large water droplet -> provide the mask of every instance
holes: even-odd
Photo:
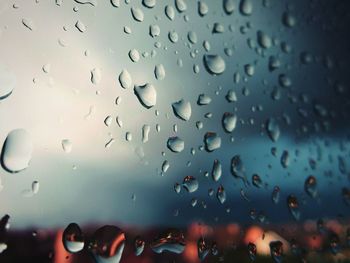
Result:
[[[198,97],[197,104],[202,106],[203,105],[207,105],[211,103],[211,99],[208,95],[204,94],[200,94]]]
[[[268,135],[273,142],[276,142],[279,138],[280,134],[280,130],[279,126],[277,122],[274,118],[269,118],[266,123],[266,130],[268,134]]]
[[[134,92],[141,104],[148,109],[156,105],[157,93],[155,87],[151,84],[148,83],[144,85],[135,86],[134,88]]]
[[[181,119],[185,121],[187,121],[190,119],[192,110],[191,111],[191,106],[190,102],[186,101],[183,99],[173,103],[172,106],[173,111],[176,116]]]
[[[81,251],[84,247],[84,237],[82,232],[79,226],[75,223],[70,223],[63,232],[62,241],[65,249],[70,253],[76,253]]]
[[[94,257],[96,262],[97,263],[119,263],[124,249],[125,243],[125,235],[122,230],[115,226],[107,225],[98,229],[94,234],[91,239],[89,243],[89,249]]]
[[[158,254],[166,251],[178,254],[180,254],[184,251],[186,243],[185,244],[185,239],[184,235],[180,230],[176,229],[168,229],[159,235],[150,245],[151,249]]]
[[[33,146],[31,138],[29,134],[26,130],[22,129],[17,129],[10,132],[7,136],[5,141],[3,145],[1,156],[1,163],[4,169],[10,172],[14,173],[22,171],[28,167],[31,159],[33,150]]]
[[[201,17],[205,16],[208,13],[209,9],[208,5],[203,1],[199,1],[198,4],[198,12]]]
[[[206,151],[211,152],[215,150],[220,148],[221,146],[221,139],[216,133],[212,132],[207,132],[204,136],[204,142]]]
[[[165,8],[165,13],[166,15],[171,21],[174,20],[175,16],[175,11],[173,7],[169,5],[168,4]]]
[[[207,71],[211,74],[217,74],[217,75],[221,74],[225,71],[226,65],[224,59],[219,55],[204,55],[203,58],[204,65]]]
[[[139,61],[140,57],[140,55],[138,51],[139,50],[133,49],[132,48],[129,52],[129,57],[133,63],[134,61],[135,63]]]

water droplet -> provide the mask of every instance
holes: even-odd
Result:
[[[279,126],[277,122],[274,118],[269,118],[266,123],[266,130],[268,134],[268,135],[273,142],[275,142],[279,139],[280,135],[280,131]]]
[[[251,261],[255,261],[257,252],[257,248],[255,244],[250,242],[249,241],[248,248],[248,254]]]
[[[118,80],[119,78],[119,82],[121,86],[121,87],[125,88],[123,89],[131,88],[132,84],[132,80],[131,76],[127,70],[125,68],[120,74]]]
[[[203,57],[204,65],[207,71],[211,74],[218,74],[216,75],[222,74],[225,70],[226,67],[224,59],[219,55],[204,55]]]
[[[152,8],[155,7],[156,3],[156,0],[143,0],[142,2],[144,6],[148,8]]]
[[[237,116],[234,114],[227,112],[225,112],[222,119],[222,123],[223,127],[226,132],[231,133],[236,127],[237,120]]]
[[[198,4],[198,12],[201,17],[205,16],[208,13],[209,9],[208,5],[203,1],[199,1]]]
[[[63,149],[65,153],[70,153],[72,150],[72,146],[73,146],[71,141],[69,139],[65,139],[61,141],[61,144]]]
[[[340,240],[337,234],[333,233],[330,236],[330,248],[333,255],[335,255],[339,253],[340,251]]]
[[[88,4],[95,7],[96,5],[97,7],[97,0],[73,0],[76,2],[80,4]]]
[[[204,137],[204,142],[206,151],[211,152],[215,150],[220,148],[221,146],[221,139],[216,133],[212,132],[207,132]]]
[[[22,20],[22,24],[27,28],[32,31],[35,30],[35,26],[32,20],[30,19],[23,18]]]
[[[170,166],[169,162],[166,160],[165,160],[162,165],[162,172],[165,173],[166,173]]]
[[[130,142],[132,139],[132,133],[130,132],[126,132],[125,137],[126,141]]]
[[[212,177],[215,182],[216,182],[221,178],[222,174],[222,166],[219,160],[215,159],[213,163],[212,172]]]
[[[165,7],[165,13],[169,20],[173,21],[175,17],[175,11],[173,7],[168,5]]]
[[[211,248],[211,252],[213,256],[217,256],[219,252],[218,249],[217,243],[215,242],[213,242]]]
[[[208,254],[210,249],[203,237],[199,238],[197,242],[197,247],[198,257],[202,262],[205,259]]]
[[[111,116],[107,116],[104,121],[104,124],[108,127],[112,124],[113,118]]]
[[[112,0],[110,1],[112,5],[113,6],[119,8],[120,6],[120,0]]]
[[[177,229],[168,229],[162,233],[150,244],[150,248],[156,253],[160,254],[166,251],[178,254],[181,254],[184,250],[186,245],[185,240],[184,234],[179,230]]]
[[[277,186],[275,186],[272,193],[272,200],[274,204],[275,204],[279,203],[280,195],[280,188]]]
[[[82,21],[78,20],[77,21],[75,25],[75,26],[79,31],[83,33],[84,32],[86,31],[86,28]]]
[[[8,97],[12,94],[14,87],[15,89],[16,81],[16,76],[11,72],[4,68],[0,66],[0,101]]]
[[[7,248],[7,244],[6,243],[2,243],[1,241],[0,246],[0,254],[2,254]]]
[[[252,177],[252,183],[255,187],[260,188],[262,187],[263,183],[259,175],[257,174],[253,174]]]
[[[296,23],[296,18],[291,14],[287,12],[284,12],[282,16],[282,20],[283,24],[287,27],[294,27]]]
[[[161,64],[157,64],[155,67],[154,71],[155,77],[157,80],[161,80],[165,78],[165,70],[163,65]]]
[[[31,189],[33,194],[37,194],[39,191],[40,185],[38,181],[33,181],[32,184],[32,189]]]
[[[100,83],[99,82],[101,81],[101,70],[99,68],[95,68],[91,70],[91,82],[96,85]]]
[[[224,33],[225,29],[223,24],[217,22],[215,23],[214,24],[212,32],[213,34]]]
[[[187,37],[190,43],[195,44],[197,43],[197,34],[193,31],[189,31]]]
[[[5,141],[3,145],[1,156],[1,164],[6,171],[14,173],[22,171],[28,167],[31,159],[33,150],[33,146],[31,138],[29,134],[26,130],[22,129],[17,129],[11,131],[7,136]]]
[[[253,10],[253,4],[252,0],[241,0],[240,3],[240,4],[239,8],[242,15],[248,16],[252,14]]]
[[[317,191],[317,182],[315,177],[313,176],[309,176],[305,181],[304,187],[305,191],[309,196],[313,198],[317,197],[318,192]]]
[[[228,102],[235,102],[237,101],[237,97],[235,91],[233,90],[229,90],[226,95],[225,97]]]
[[[174,185],[174,189],[177,194],[181,192],[181,185],[179,183],[175,183]]]
[[[142,142],[145,143],[149,140],[150,126],[146,124],[144,126],[143,124],[142,131]]]
[[[79,226],[75,223],[70,223],[63,232],[62,241],[65,249],[70,253],[76,253],[81,251],[84,247],[84,237],[82,232]]]
[[[221,185],[220,185],[217,190],[217,195],[216,193],[217,198],[222,205],[226,200],[226,192],[223,186]]]
[[[89,249],[94,257],[96,262],[97,263],[119,263],[124,249],[125,243],[125,235],[122,230],[115,226],[107,225],[98,229],[94,234],[91,239],[89,243]]]
[[[280,263],[282,262],[283,252],[283,243],[280,241],[273,241],[269,243],[271,256],[275,263]]]
[[[160,27],[157,25],[150,25],[149,32],[150,36],[154,38],[160,35]]]
[[[185,142],[181,139],[178,137],[170,137],[167,142],[167,147],[173,152],[178,153],[183,151],[185,146]]]
[[[131,8],[131,13],[133,17],[136,20],[134,21],[142,22],[144,19],[144,15],[143,11],[139,8],[135,7],[136,8]]]
[[[129,57],[133,63],[134,61],[135,63],[139,61],[140,57],[140,55],[138,51],[139,50],[133,49],[129,51]]]
[[[224,10],[227,15],[231,15],[234,11],[235,9],[235,5],[233,0],[223,0],[223,8]]]
[[[42,69],[44,73],[49,73],[51,68],[51,64],[47,63],[48,64],[43,65]]]
[[[198,190],[199,185],[198,181],[195,177],[191,176],[186,176],[183,180],[183,185],[182,183],[183,187],[188,191],[186,192],[192,193]]]
[[[210,104],[212,99],[207,95],[205,94],[200,94],[198,97],[197,104],[203,106],[201,105],[206,105]]]
[[[172,108],[175,115],[180,119],[187,121],[190,119],[192,110],[191,111],[191,106],[190,102],[186,101],[183,99],[179,100],[179,101],[172,103]]]
[[[343,188],[342,189],[342,196],[345,203],[350,206],[350,189],[345,187]]]
[[[283,168],[287,168],[288,167],[290,163],[289,152],[285,150],[284,150],[281,156],[281,160],[280,161]]]
[[[261,47],[266,49],[271,47],[272,45],[272,41],[271,37],[266,34],[266,33],[262,31],[258,31],[257,33],[257,37],[258,43]]]
[[[173,30],[169,32],[168,35],[169,40],[173,43],[179,42],[178,41],[179,38],[177,32],[174,30]]]
[[[287,202],[288,208],[290,212],[294,218],[294,219],[298,221],[300,219],[300,215],[299,204],[297,198],[293,195],[289,195],[287,198]]]
[[[186,0],[175,0],[175,5],[179,13],[180,11],[180,13],[186,11],[187,9],[187,5],[185,1]]]
[[[134,92],[140,102],[144,107],[148,109],[156,105],[157,93],[155,87],[151,84],[148,83],[144,85],[135,86],[134,88]]]
[[[145,241],[140,237],[136,237],[134,241],[135,254],[136,256],[140,256],[144,250],[145,245]]]

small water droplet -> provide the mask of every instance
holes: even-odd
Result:
[[[100,80],[101,82],[101,70],[99,68],[95,68],[91,70],[91,78],[90,78],[92,83],[96,85],[99,84]]]
[[[237,116],[235,114],[227,112],[225,112],[222,118],[222,123],[223,127],[226,132],[231,133],[236,127],[237,120]]]
[[[188,191],[186,192],[192,193],[198,190],[199,185],[198,181],[195,177],[191,176],[186,176],[183,180],[183,185],[182,183],[183,187]]]
[[[132,84],[132,79],[130,74],[125,68],[120,74],[118,80],[119,78],[119,82],[122,88],[127,89],[127,88],[131,88]]]
[[[283,243],[280,241],[273,241],[269,243],[271,256],[275,263],[280,263],[282,262],[283,252]]]
[[[140,8],[136,7],[135,8],[131,8],[131,12],[132,16],[133,17],[135,21],[139,22],[143,22],[144,18],[144,14],[142,10]]]
[[[135,254],[137,256],[139,256],[143,253],[145,245],[145,241],[140,237],[139,236],[135,238],[134,242]]]
[[[72,150],[73,145],[71,141],[69,139],[65,139],[61,141],[61,144],[63,149],[65,153],[70,153]]]
[[[86,28],[83,22],[79,20],[78,19],[75,25],[75,26],[79,31],[83,33],[84,32],[86,31]]]
[[[211,152],[215,150],[220,148],[221,146],[221,139],[216,133],[212,132],[207,132],[204,137],[204,142],[206,151]]]
[[[139,50],[133,49],[129,51],[129,57],[133,63],[134,61],[135,63],[139,61],[140,57],[140,55],[138,51]]]

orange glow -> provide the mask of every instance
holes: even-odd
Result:
[[[109,255],[110,257],[116,255],[117,251],[122,243],[125,241],[125,237],[124,234],[120,234],[122,235],[119,235],[117,239],[115,239],[111,245],[110,253]]]
[[[192,223],[188,228],[188,237],[191,239],[197,239],[200,237],[209,235],[213,232],[211,227],[198,223]]]
[[[342,225],[336,220],[328,220],[330,221],[326,222],[326,228],[328,228],[335,233],[339,235],[341,232],[342,234]]]
[[[197,250],[197,246],[196,242],[188,242],[184,251],[183,256],[188,262],[199,262],[199,260]]]
[[[306,238],[306,242],[309,248],[312,249],[317,249],[321,248],[323,242],[322,241],[322,237],[319,235],[313,235],[311,236],[307,236]]]
[[[247,246],[249,242],[255,243],[254,242],[259,238],[261,238],[264,232],[260,227],[256,226],[251,226],[246,232],[246,234],[244,238],[244,242]]]
[[[56,236],[54,244],[54,263],[61,263],[63,262],[68,263],[72,263],[73,261],[72,257],[73,255],[67,252],[64,247],[62,241],[63,230],[59,230],[56,235]]]
[[[228,234],[234,236],[239,235],[240,231],[240,228],[238,224],[231,223],[233,224],[229,224],[227,227],[227,230]]]

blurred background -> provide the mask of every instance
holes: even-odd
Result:
[[[284,261],[330,262],[348,259],[350,202],[349,165],[350,144],[349,129],[349,39],[350,3],[345,0],[195,0],[1,0],[0,6],[0,139],[2,144],[0,176],[0,215],[3,219],[0,230],[0,262],[94,262],[87,249],[74,255],[65,250],[62,243],[62,231],[72,222],[77,223],[88,236],[101,226],[109,224],[119,226],[126,234],[126,244],[121,262],[198,262],[197,242],[200,236],[218,244],[219,253],[205,258],[211,262],[240,260],[248,263],[247,246],[250,241],[257,246],[258,262],[271,262],[269,243],[276,240],[283,241]],[[180,228],[186,238],[186,247],[183,253],[154,254],[147,244],[168,227]],[[137,258],[133,252],[133,239],[140,234],[146,241],[145,251]],[[293,239],[298,245],[297,253],[290,247]]]

